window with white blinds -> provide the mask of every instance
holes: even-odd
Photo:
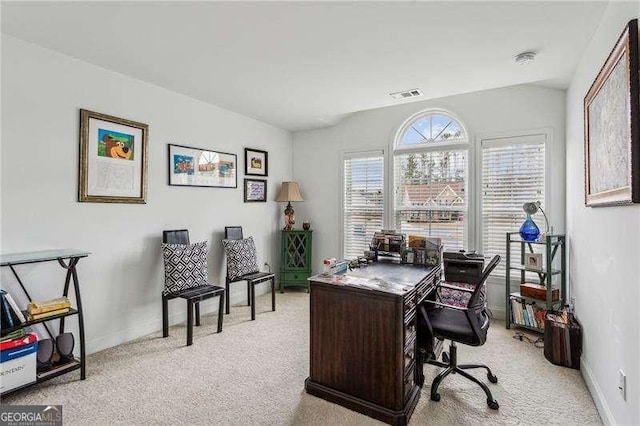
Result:
[[[348,153],[344,155],[343,174],[343,259],[352,259],[363,255],[364,251],[369,249],[369,245],[375,231],[379,231],[383,228],[384,206],[384,159],[383,150],[357,153]]]
[[[540,201],[545,211],[545,134],[488,140],[482,140],[481,190],[482,228],[482,252],[486,254],[499,254],[505,258],[506,254],[506,233],[517,231],[527,216],[522,207],[525,202]],[[519,247],[513,246],[511,263],[518,264],[520,259]],[[544,232],[544,220],[540,214],[540,218],[534,218],[542,232]],[[495,270],[503,276],[505,272],[504,261]]]
[[[468,149],[444,149],[442,150],[429,150],[406,153],[396,152],[394,158],[394,211],[395,229],[403,233],[442,238],[445,250],[458,250],[466,247],[466,234],[468,155]]]

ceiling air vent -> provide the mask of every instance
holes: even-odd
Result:
[[[416,97],[424,95],[423,94],[420,89],[409,89],[411,90],[407,90],[399,92],[392,93],[389,95],[395,99],[400,99],[411,98]]]

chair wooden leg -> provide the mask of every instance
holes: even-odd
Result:
[[[249,281],[247,281],[247,294],[248,302],[247,306],[253,305],[252,304],[252,300],[251,293],[252,283]]]
[[[225,295],[225,310],[226,314],[229,314],[230,310],[230,297],[229,282],[226,282]]]
[[[251,314],[251,320],[255,320],[255,285],[251,282],[250,289],[250,296]]]
[[[200,307],[199,302],[196,302],[195,305],[195,324],[196,326],[200,326],[201,325],[200,318]]]
[[[194,317],[193,306],[193,302],[191,301],[187,301],[187,346],[188,346],[192,345],[193,341],[193,321]]]
[[[162,296],[162,304],[163,326],[163,337],[166,337],[165,338],[169,336],[169,330],[168,309],[168,299],[164,296]]]
[[[271,284],[272,302],[272,311],[275,311],[276,309],[276,303],[275,284],[275,280],[273,277],[271,280]]]
[[[222,332],[223,320],[224,315],[223,310],[224,312],[225,299],[225,295],[221,294],[219,297],[219,304],[218,325],[218,333]]]

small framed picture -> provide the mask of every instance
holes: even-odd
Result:
[[[267,192],[267,181],[258,179],[244,179],[244,202],[266,202]]]
[[[524,266],[529,269],[540,270],[540,272],[543,268],[542,261],[542,253],[525,253],[524,258]]]
[[[268,176],[268,152],[249,148],[245,148],[245,175],[258,176]]]

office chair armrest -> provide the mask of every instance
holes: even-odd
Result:
[[[455,286],[450,284],[446,284],[445,282],[442,282],[436,286],[439,288],[441,287],[446,288],[461,291],[469,293],[473,293],[474,289],[472,289],[464,287]]]
[[[466,311],[469,309],[466,307],[461,307],[453,305],[447,304],[446,304],[439,302],[430,300],[426,300],[422,303],[427,303],[431,304],[448,308],[450,308],[462,311]]]

